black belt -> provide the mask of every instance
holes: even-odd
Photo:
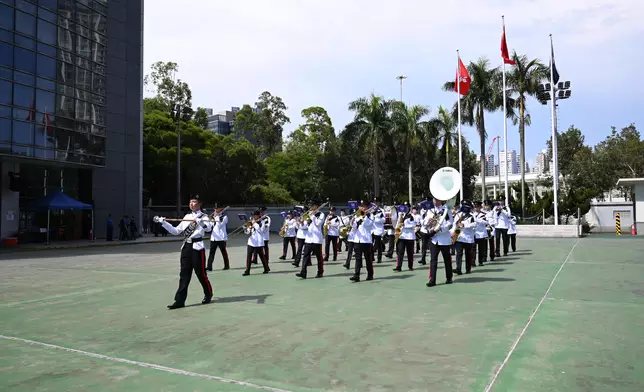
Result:
[[[188,238],[184,241],[187,243],[196,243],[204,241],[202,237],[196,237],[194,238]]]

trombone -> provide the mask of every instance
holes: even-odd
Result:
[[[181,222],[185,221],[189,222],[193,222],[197,219],[172,218],[166,218],[162,219],[158,216],[154,216],[153,218],[153,222],[157,223],[161,223],[163,220],[171,222]],[[209,221],[214,221],[216,217],[220,216],[227,211],[230,207],[231,206],[227,206],[218,213],[216,213],[216,211],[211,214],[207,216]]]

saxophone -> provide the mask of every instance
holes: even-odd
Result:
[[[395,229],[394,245],[395,243],[396,245],[402,232],[403,225],[406,218],[409,213],[405,213],[407,214],[400,216]]]
[[[288,220],[286,218],[284,222],[284,223],[281,229],[279,234],[281,237],[285,237],[287,224]]]

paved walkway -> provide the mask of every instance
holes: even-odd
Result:
[[[146,234],[136,240],[126,241],[122,241],[118,240],[108,241],[104,239],[98,239],[94,241],[85,240],[71,241],[53,241],[48,245],[44,243],[38,243],[22,244],[14,248],[0,248],[0,252],[4,253],[25,250],[38,250],[61,249],[66,249],[92,247],[118,246],[127,245],[133,245],[151,243],[159,243],[180,241],[184,238],[181,236],[173,236],[169,235],[165,237],[162,236],[156,237],[150,234]]]

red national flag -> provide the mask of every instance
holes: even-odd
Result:
[[[470,86],[471,80],[470,76],[465,66],[459,57],[459,67],[460,71],[457,69],[455,84],[455,90],[458,94],[459,91],[461,95],[466,95],[469,90]]]
[[[50,135],[53,135],[53,129],[50,124],[51,124],[51,120],[49,114],[47,113],[45,113],[43,117],[43,122],[46,133]]]
[[[503,60],[505,64],[515,65],[516,64],[510,57],[507,45],[505,30],[505,25],[503,25],[503,32],[501,42],[501,53]]]

